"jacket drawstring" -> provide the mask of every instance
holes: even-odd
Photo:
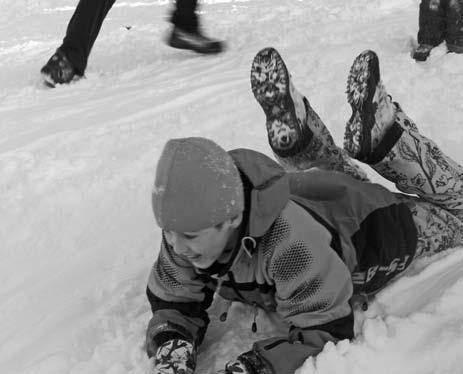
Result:
[[[231,300],[224,300],[225,304],[224,308],[224,312],[221,313],[219,317],[219,319],[221,322],[225,322],[228,316],[228,312],[231,306],[232,302]]]
[[[255,333],[257,332],[257,319],[259,311],[259,309],[256,303],[253,303],[253,322],[251,328],[252,332]],[[231,306],[232,302],[231,300],[224,300],[225,304],[224,312],[220,313],[219,319],[221,322],[225,322],[228,316],[228,312]]]
[[[362,301],[361,306],[362,311],[367,311],[368,309],[368,305],[369,299],[367,294],[362,292],[359,295]]]
[[[230,309],[232,302],[231,300],[224,299],[224,311],[220,314],[219,319],[220,321],[225,322],[227,318],[229,309]],[[219,278],[216,290],[217,295],[220,295],[220,291],[223,283],[223,278]]]
[[[241,239],[241,246],[249,258],[253,258],[252,257],[251,251],[255,249],[257,247],[257,243],[255,239],[253,237],[249,236],[246,236]],[[250,241],[251,247],[252,248],[248,249],[246,243]]]
[[[254,301],[253,305],[254,309],[254,314],[253,321],[251,329],[253,333],[256,333],[257,331],[257,321],[256,323],[257,317],[259,312],[257,304]]]
[[[255,249],[257,247],[257,243],[255,239],[253,237],[249,236],[244,236],[241,241],[241,245],[243,249],[250,259],[252,256],[251,251]],[[259,311],[257,303],[254,302],[252,305],[253,305],[253,322],[251,328],[252,332],[255,333],[257,332],[257,319]],[[251,246],[251,249],[248,249],[246,243],[250,242]]]
[[[252,258],[252,253],[250,252],[257,247],[257,243],[255,239],[249,236],[246,236],[241,239],[241,247],[249,258]],[[220,314],[219,319],[221,322],[225,322],[228,316],[229,310],[232,304],[232,300],[224,299],[224,311]],[[253,316],[253,321],[251,329],[254,334],[257,330],[257,322],[256,322],[258,314],[258,307],[256,303],[253,303],[253,309],[254,307]],[[218,278],[218,284],[216,289],[216,293],[220,295],[220,291],[223,282],[223,278]],[[239,256],[238,255],[232,265],[232,267],[237,260]],[[247,242],[250,242],[250,248],[247,247]]]

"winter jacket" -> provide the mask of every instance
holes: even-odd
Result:
[[[158,258],[150,274],[147,291],[153,314],[146,337],[158,345],[171,338],[179,337],[200,345],[209,322],[207,311],[216,292],[226,299],[243,302],[276,312],[291,326],[287,336],[275,337],[256,342],[251,350],[239,356],[252,373],[292,374],[309,356],[318,354],[326,342],[353,338],[353,314],[350,302],[353,293],[374,293],[410,264],[416,248],[417,235],[410,211],[395,195],[380,185],[361,182],[341,173],[315,170],[287,174],[279,164],[262,154],[251,150],[239,149],[230,152],[240,172],[245,188],[245,209],[242,238],[228,264],[215,264],[205,270],[195,269],[187,260],[176,254],[163,238]]]

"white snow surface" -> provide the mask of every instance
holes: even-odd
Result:
[[[153,364],[144,353],[144,332],[151,313],[145,294],[147,276],[159,250],[160,232],[152,216],[150,198],[156,162],[164,143],[171,137],[207,136],[226,148],[247,147],[272,155],[266,141],[264,114],[250,93],[249,71],[252,58],[260,49],[271,45],[279,50],[292,73],[296,86],[304,92],[340,144],[350,111],[344,92],[347,73],[355,56],[365,49],[374,49],[379,55],[383,80],[388,91],[416,121],[422,132],[436,141],[451,156],[462,162],[463,55],[447,54],[444,44],[435,49],[427,63],[415,63],[410,57],[410,49],[416,42],[419,0],[240,0],[202,1],[201,14],[205,33],[227,40],[229,50],[217,56],[202,56],[186,51],[173,50],[164,44],[170,7],[168,1],[132,0],[119,1],[109,14],[92,51],[85,79],[50,90],[40,84],[39,70],[60,43],[77,0],[0,0],[0,374],[32,374],[151,373]],[[421,261],[379,294],[367,312],[356,312],[356,340],[327,345],[319,357],[307,359],[298,374],[463,373],[463,249],[457,248]],[[227,323],[219,322],[220,300],[211,307],[211,325],[200,350],[197,373],[213,373],[252,345],[253,340],[287,332],[275,315],[259,313],[257,334],[251,333],[252,309],[234,303]],[[376,181],[385,182],[367,170]]]

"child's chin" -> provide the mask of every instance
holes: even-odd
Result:
[[[206,261],[192,261],[192,264],[197,268],[202,269],[206,269],[210,267],[213,263],[214,262]]]

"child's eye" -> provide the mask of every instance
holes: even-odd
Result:
[[[197,235],[191,234],[185,234],[184,232],[183,236],[187,239],[193,239],[197,237]]]

